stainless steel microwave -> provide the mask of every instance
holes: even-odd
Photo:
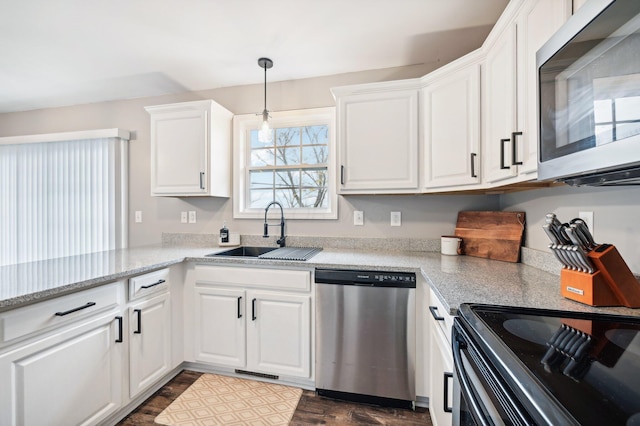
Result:
[[[573,185],[640,185],[640,0],[588,0],[552,37],[537,53],[538,81],[538,113],[539,121],[538,179],[563,181]]]

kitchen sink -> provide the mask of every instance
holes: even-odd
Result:
[[[216,253],[205,255],[208,257],[257,257],[261,255],[272,251],[278,249],[278,247],[263,247],[245,246],[241,246],[232,249]]]
[[[236,248],[216,253],[206,255],[206,257],[244,257],[277,260],[306,261],[323,249],[319,248],[291,247],[263,247],[241,246]]]

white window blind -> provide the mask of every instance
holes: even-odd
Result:
[[[52,142],[34,143],[34,139],[22,140],[16,137],[18,144],[11,138],[0,138],[0,212],[2,219],[0,226],[0,265],[6,265],[90,253],[124,247],[126,243],[126,139],[119,137],[92,137],[88,139],[58,140]]]

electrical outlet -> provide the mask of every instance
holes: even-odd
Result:
[[[401,212],[391,212],[390,217],[390,226],[395,227],[393,226],[397,227],[401,226]]]
[[[196,223],[196,211],[189,211],[188,214],[188,222],[191,223]]]
[[[358,226],[362,226],[364,223],[364,216],[363,211],[354,211],[353,218],[354,225]]]
[[[186,211],[182,211],[181,214],[181,223],[188,223],[188,218],[187,213]]]
[[[142,223],[142,211],[135,211],[135,223]]]
[[[589,229],[589,230],[593,236],[594,234],[594,212],[590,211],[582,211],[578,213],[578,217],[584,221]]]

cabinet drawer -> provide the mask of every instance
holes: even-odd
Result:
[[[134,277],[129,279],[129,300],[135,300],[151,294],[155,294],[163,292],[168,289],[169,268],[160,270]]]
[[[265,288],[277,290],[296,291],[300,291],[309,292],[311,288],[311,272],[304,270],[292,270],[261,268],[234,267],[203,265],[197,265],[195,269],[196,285],[216,285]]]
[[[44,331],[76,321],[104,311],[118,305],[122,282],[115,282],[109,284],[48,300],[12,310],[0,314],[0,344],[35,333]]]
[[[430,311],[429,316],[431,321],[435,322],[437,326],[444,334],[449,342],[451,344],[451,333],[453,324],[454,316],[450,315],[449,312],[434,291],[430,288],[430,304],[428,308]]]

